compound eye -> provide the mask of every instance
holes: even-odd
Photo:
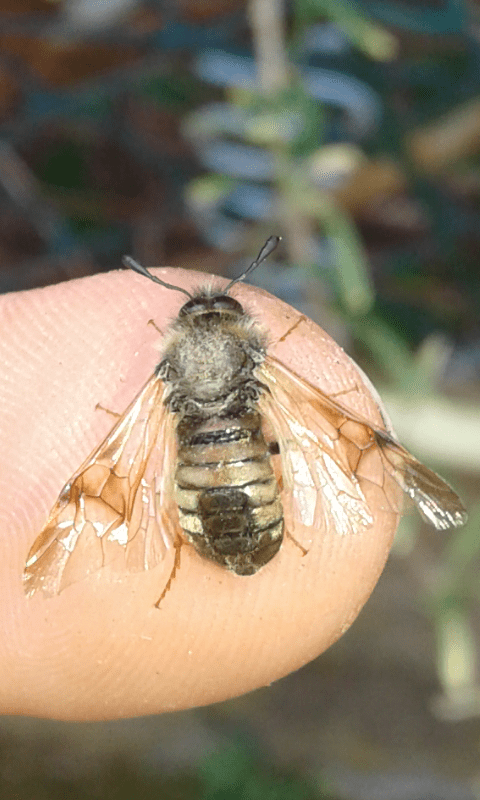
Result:
[[[243,314],[243,308],[235,299],[225,294],[217,295],[199,295],[186,302],[179,311],[179,316],[192,316],[197,314],[217,312],[230,312],[234,314]]]
[[[204,312],[206,309],[207,298],[203,297],[194,297],[185,303],[181,308],[179,312],[179,316],[185,316],[192,315]]]
[[[240,303],[232,297],[225,294],[212,297],[212,311],[230,311],[234,313],[241,314],[243,313],[243,309]]]

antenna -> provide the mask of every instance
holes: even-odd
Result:
[[[281,240],[280,236],[270,236],[265,243],[254,262],[239,276],[229,283],[224,291],[225,294],[230,290],[232,286],[241,281],[261,264],[276,248]],[[183,288],[165,282],[150,273],[148,269],[140,264],[129,256],[123,256],[122,262],[125,267],[130,268],[139,274],[161,285],[166,288],[184,293],[189,299],[194,299],[193,295]]]
[[[122,262],[125,267],[130,268],[138,273],[163,286],[170,289],[184,293],[191,299],[193,299],[193,295],[183,288],[169,284],[163,281],[150,273],[147,268],[143,266],[129,256],[123,256]]]
[[[265,243],[254,262],[252,262],[248,268],[239,276],[229,283],[224,291],[226,293],[230,290],[233,285],[241,281],[250,273],[258,267],[263,261],[267,259],[276,248],[281,240],[281,237],[277,236],[270,236]]]

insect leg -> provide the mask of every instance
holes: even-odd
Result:
[[[122,415],[120,413],[112,411],[99,403],[98,402],[95,406],[95,410],[101,410],[105,412],[110,415],[115,416],[113,417],[118,418]]]
[[[180,555],[182,546],[184,543],[180,536],[176,535],[173,545],[175,549],[175,554],[174,561],[170,575],[161,595],[155,604],[155,608],[159,608],[162,601],[167,593],[170,589],[173,581],[180,566]]]
[[[297,318],[295,322],[277,341],[273,343],[273,345],[278,344],[284,341],[302,322],[307,321],[307,317],[302,314]]]
[[[353,392],[360,393],[361,393],[361,389],[357,383],[354,384],[354,385],[349,388],[346,388],[341,390],[337,392],[331,393],[330,392],[328,396],[332,398],[336,398]]]
[[[286,537],[286,538],[290,539],[295,546],[301,550],[303,558],[307,555],[309,551],[302,546],[288,530],[289,529],[285,529],[284,533]]]
[[[164,333],[157,325],[153,319],[149,319],[147,324],[151,324],[157,331],[157,332],[163,336],[164,334]]]

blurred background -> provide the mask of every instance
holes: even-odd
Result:
[[[440,536],[411,514],[402,522],[389,563],[372,597],[351,630],[321,658],[269,688],[218,706],[168,716],[86,725],[4,717],[0,724],[0,797],[6,800],[73,798],[177,798],[317,800],[467,800],[480,797],[480,556],[480,4],[479,0],[248,0],[0,0],[0,291],[25,290],[120,267],[121,255],[129,253],[146,265],[175,265],[233,276],[250,262],[270,233],[284,236],[281,248],[251,279],[314,318],[354,357],[378,387],[402,442],[454,485],[471,512],[466,527]]]

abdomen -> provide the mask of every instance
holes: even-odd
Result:
[[[175,488],[181,526],[186,538],[202,556],[210,559],[239,575],[253,575],[279,551],[283,537],[283,510],[268,448],[261,430],[261,418],[257,412],[249,413],[233,419],[218,418],[195,423],[187,418],[183,420],[178,432],[178,461],[175,478]]]

